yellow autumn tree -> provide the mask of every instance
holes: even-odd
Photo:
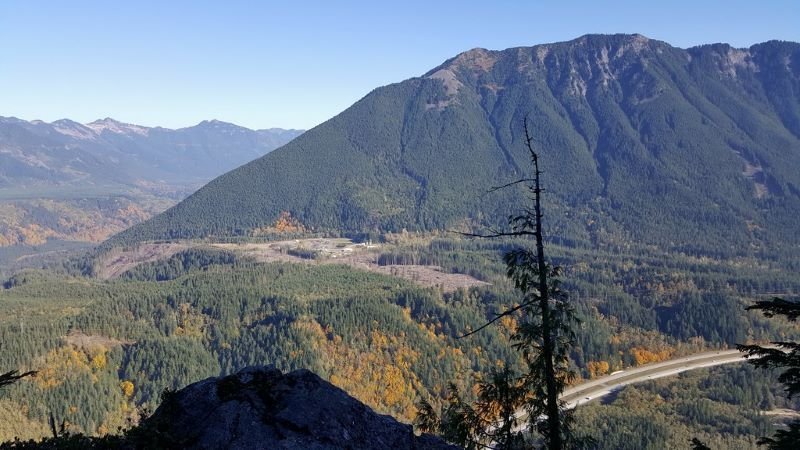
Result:
[[[120,386],[124,396],[128,399],[130,399],[133,395],[135,387],[134,386],[133,382],[129,380],[125,380],[120,383]]]
[[[606,361],[591,361],[587,363],[587,370],[589,373],[590,378],[593,378],[607,374],[609,372],[610,364]]]
[[[305,231],[304,226],[287,211],[282,211],[279,216],[275,223],[274,227],[276,231],[283,233],[290,233],[301,232]]]
[[[671,355],[671,351],[666,349],[658,351],[653,351],[640,347],[633,347],[630,351],[635,360],[637,365],[640,365],[667,360]]]

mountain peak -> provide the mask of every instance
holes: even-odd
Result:
[[[231,123],[215,119],[209,120],[204,120],[192,127],[187,127],[190,129],[194,128],[201,129],[209,129],[224,130],[230,132],[244,132],[251,131],[250,129]]]
[[[77,139],[94,140],[97,136],[95,131],[87,126],[71,120],[69,119],[61,119],[51,123],[51,125],[55,131],[63,135],[70,136]]]
[[[65,119],[60,119],[55,121],[50,124],[56,126],[73,127],[84,127],[86,126],[82,124],[69,119],[63,118]]]
[[[9,117],[6,117],[0,116],[0,123],[5,124],[15,124],[26,123],[26,121],[13,116]],[[35,120],[30,122],[36,124],[37,122],[40,123],[44,123],[43,121],[39,120]]]
[[[234,124],[226,122],[216,119],[211,119],[209,120],[204,120],[199,123],[198,126],[227,126],[234,125]]]
[[[615,44],[628,45],[633,45],[642,48],[652,42],[660,42],[638,33],[628,34],[623,33],[611,34],[605,34],[589,33],[569,41],[563,42],[563,44],[569,45],[602,44],[611,45]],[[554,45],[559,43],[557,43],[547,45]]]
[[[492,51],[482,48],[474,48],[459,54],[455,57],[448,60],[440,66],[425,74],[426,78],[437,79],[441,80],[446,90],[448,97],[453,97],[459,90],[463,84],[458,77],[459,73],[465,71],[475,73],[485,73],[491,70],[498,58],[500,52]],[[445,106],[450,102],[445,102],[437,106],[438,109]]]
[[[489,71],[497,61],[499,51],[492,51],[482,48],[474,48],[456,56],[455,58],[451,60],[451,65],[473,70],[479,70],[485,72]]]
[[[116,120],[110,117],[107,117],[103,119],[98,119],[91,123],[94,124],[122,124],[122,122]]]
[[[118,134],[129,134],[133,133],[145,136],[149,133],[149,128],[121,122],[107,116],[106,118],[97,120],[85,125],[99,134],[106,132]]]

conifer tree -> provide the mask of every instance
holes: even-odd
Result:
[[[522,297],[519,304],[498,314],[482,326],[464,335],[466,337],[479,332],[504,317],[513,315],[518,317],[518,327],[513,335],[514,347],[521,351],[528,370],[524,374],[515,375],[509,369],[493,373],[486,382],[481,383],[477,403],[472,406],[464,402],[453,386],[440,418],[428,403],[420,403],[420,413],[416,422],[423,431],[439,432],[448,440],[469,449],[485,448],[504,449],[527,448],[530,443],[525,440],[526,428],[536,429],[542,437],[546,448],[553,450],[579,446],[577,441],[567,442],[572,438],[569,431],[570,415],[561,405],[559,397],[572,375],[568,365],[568,353],[574,342],[574,334],[570,328],[576,320],[566,295],[560,289],[559,277],[561,269],[548,263],[544,250],[541,174],[538,154],[535,150],[526,119],[524,123],[525,142],[531,161],[533,174],[531,178],[524,178],[493,189],[497,190],[523,184],[528,192],[530,205],[525,205],[520,214],[509,216],[509,230],[491,230],[486,234],[467,234],[471,236],[487,238],[505,237],[533,239],[533,248],[520,246],[503,255],[508,277]],[[523,410],[529,427],[519,426]]]
[[[781,368],[786,370],[779,376],[779,381],[784,384],[787,395],[790,398],[800,393],[800,343],[779,341],[771,343],[776,347],[765,347],[757,345],[739,345],[738,349],[749,357],[749,362],[757,367],[767,369]],[[757,302],[746,310],[760,310],[766,317],[785,316],[790,322],[796,322],[800,314],[800,302],[795,302],[776,297],[770,300]],[[800,444],[800,419],[790,422],[786,430],[778,430],[772,438],[765,437],[758,440],[759,445],[765,445],[772,450],[797,449]]]

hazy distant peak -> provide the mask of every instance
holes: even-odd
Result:
[[[60,119],[52,122],[49,124],[55,127],[68,128],[87,129],[89,128],[85,125],[66,118],[64,119]],[[45,123],[40,121],[38,122]],[[30,123],[34,123],[33,121]]]
[[[259,129],[255,131],[265,133],[274,133],[279,134],[283,133],[298,134],[302,133],[306,130],[300,129],[296,129],[292,128],[288,129],[273,127],[274,128]]]
[[[103,124],[107,124],[109,125],[114,124],[119,125],[123,125],[123,123],[112,118],[108,117],[107,117],[103,119],[98,119],[94,121],[87,125]]]
[[[145,136],[149,133],[149,128],[137,125],[120,122],[111,118],[107,117],[104,119],[99,119],[86,125],[88,127],[98,133],[109,132],[119,134],[128,134],[133,133]]]
[[[51,122],[36,119],[30,121],[11,116],[0,116],[0,124],[7,124],[42,127],[43,126],[63,134],[82,139],[97,138],[105,131],[117,134],[136,134],[142,136],[148,136],[152,130],[159,130],[163,132],[170,132],[184,130],[205,129],[220,132],[256,132],[261,134],[284,135],[292,138],[301,134],[306,130],[300,129],[288,129],[275,127],[255,130],[232,123],[216,119],[204,120],[193,126],[176,129],[158,126],[154,127],[148,127],[122,122],[109,117],[84,124],[68,119],[61,119]]]
[[[183,130],[191,130],[195,129],[204,130],[213,130],[217,132],[228,133],[244,133],[251,132],[254,130],[231,123],[222,121],[215,119],[204,120],[194,126],[185,128]]]
[[[15,117],[4,117],[0,116],[0,123],[17,124],[27,122],[23,120]],[[43,121],[36,120],[31,122],[32,123],[41,122]]]
[[[223,121],[216,119],[209,120],[204,120],[200,122],[197,126],[212,127],[230,127],[245,128],[235,124]]]
[[[97,133],[92,129],[80,123],[67,119],[61,119],[51,123],[51,125],[55,131],[63,135],[69,136],[77,139],[92,140],[97,139]]]

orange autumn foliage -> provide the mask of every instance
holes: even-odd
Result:
[[[296,219],[292,217],[288,211],[282,211],[279,216],[274,225],[275,230],[281,233],[292,233],[301,232],[305,231],[305,227]]]
[[[672,353],[670,350],[666,349],[658,351],[652,351],[639,347],[634,347],[629,351],[635,360],[637,365],[641,365],[650,363],[663,361],[669,359]]]
[[[293,217],[289,211],[282,211],[276,220],[273,225],[256,228],[251,231],[251,235],[254,236],[267,235],[273,233],[302,233],[306,231],[305,226],[297,219]]]
[[[310,348],[319,355],[321,364],[320,371],[326,374],[331,383],[345,390],[351,395],[379,412],[391,414],[400,419],[409,422],[413,420],[416,415],[415,403],[421,394],[427,392],[417,372],[421,356],[416,347],[419,343],[410,341],[409,337],[403,333],[396,335],[390,335],[376,328],[369,331],[360,331],[347,342],[331,327],[324,328],[312,318],[307,317],[291,325],[313,340],[314,344]],[[468,371],[470,366],[470,358],[457,348],[448,346],[442,349],[444,353],[460,362],[456,368],[459,373]],[[441,338],[422,324],[418,324],[426,331],[424,339],[439,342]]]
[[[607,361],[591,361],[587,363],[587,370],[589,373],[590,378],[595,378],[609,373],[610,366]]]

